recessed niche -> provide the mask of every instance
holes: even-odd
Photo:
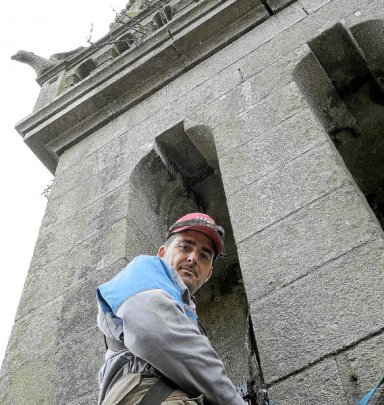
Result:
[[[303,59],[294,71],[294,77],[310,105],[334,143],[355,181],[365,196],[382,227],[384,227],[384,91],[383,83],[384,73],[384,43],[383,39],[384,25],[382,20],[366,21],[347,30],[341,23],[336,25],[308,43],[311,52]]]

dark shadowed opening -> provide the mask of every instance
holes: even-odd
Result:
[[[198,211],[207,213],[225,228],[226,234],[225,242],[226,258],[215,261],[213,277],[197,294],[198,312],[200,319],[207,329],[212,344],[224,361],[227,371],[234,383],[240,383],[253,376],[260,385],[261,381],[257,358],[257,351],[249,316],[248,303],[242,281],[241,273],[217,158],[213,137],[208,128],[200,126],[185,128],[182,122],[156,138],[153,148],[141,161],[131,176],[131,184],[135,197],[131,202],[130,215],[136,224],[144,222],[143,231],[153,244],[159,246],[163,241],[169,226],[186,213]]]
[[[349,30],[339,23],[308,43],[311,51],[297,67],[294,73],[295,79],[313,110],[327,131],[357,184],[363,193],[381,225],[384,229],[384,138],[383,133],[384,121],[384,25],[382,19],[360,23]]]

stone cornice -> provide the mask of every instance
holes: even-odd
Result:
[[[264,21],[270,15],[259,0],[228,0],[224,2],[215,0],[205,0],[193,5],[149,37],[139,46],[120,55],[82,81],[61,94],[46,106],[36,111],[17,124],[16,128],[28,145],[50,171],[54,172],[60,155],[64,150],[80,141],[112,119],[147,97],[173,79],[222,48],[241,34]],[[88,48],[72,59],[83,60],[85,55],[91,55]]]

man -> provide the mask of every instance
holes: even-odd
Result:
[[[202,404],[203,396],[207,404],[218,405],[244,405],[244,401],[226,375],[221,361],[205,336],[200,333],[194,304],[191,296],[211,277],[213,261],[224,252],[223,238],[225,232],[207,214],[193,213],[181,217],[170,229],[165,242],[159,249],[157,256],[140,256],[131,261],[115,278],[97,288],[97,296],[99,307],[98,324],[105,336],[108,346],[104,364],[99,373],[100,392],[99,405],[131,405],[146,404],[155,405]]]

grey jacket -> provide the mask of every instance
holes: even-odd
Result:
[[[189,291],[176,271],[159,257],[147,256],[138,256],[111,280],[97,288],[97,298],[99,307],[98,324],[105,336],[123,341],[128,349],[117,353],[107,349],[104,364],[99,373],[100,395],[99,404],[101,404],[107,391],[120,376],[133,372],[148,373],[159,375],[163,374],[173,381],[184,391],[194,397],[203,394],[208,403],[214,405],[244,405],[244,402],[227,376],[223,364],[205,336],[201,334],[197,325],[195,306],[190,296]]]

